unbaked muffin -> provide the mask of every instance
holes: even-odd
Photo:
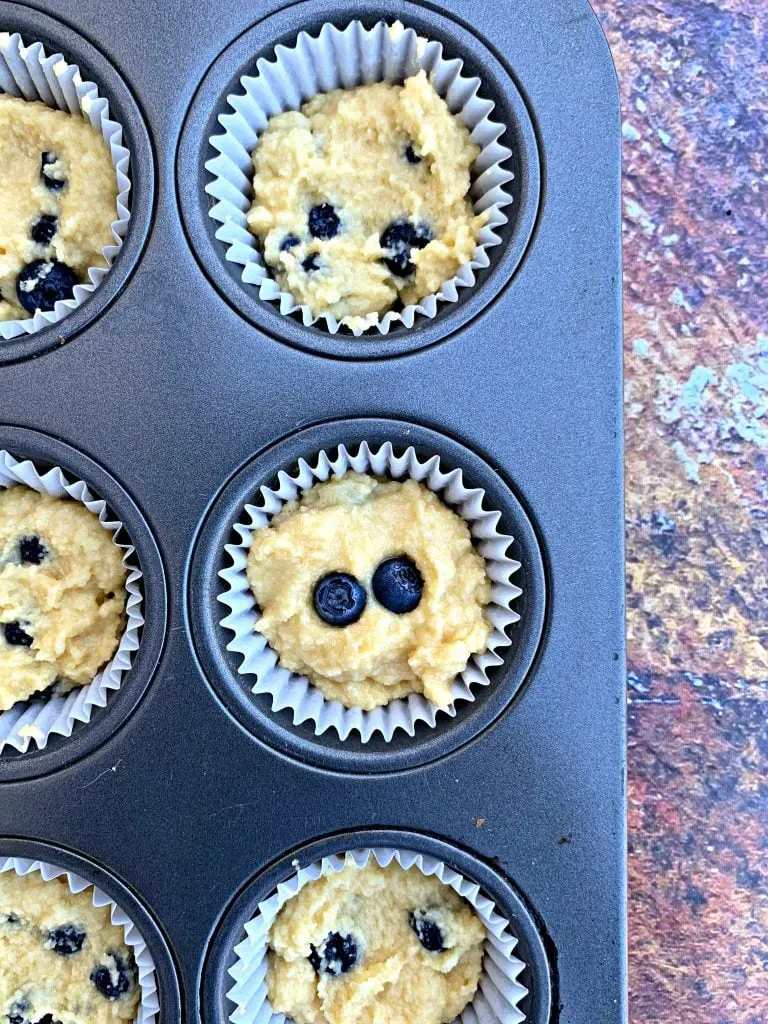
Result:
[[[484,613],[492,592],[482,556],[475,550],[467,523],[430,490],[413,480],[398,482],[352,472],[306,490],[298,501],[288,502],[267,528],[254,531],[246,573],[261,614],[255,627],[276,651],[282,666],[307,677],[328,699],[341,701],[345,706],[371,709],[411,693],[421,693],[442,708],[451,702],[451,684],[473,655],[484,651],[492,628]]]
[[[274,1011],[287,1014],[295,1024],[444,1024],[453,1020],[474,997],[481,977],[485,928],[473,909],[452,888],[414,868],[406,870],[394,862],[385,868],[371,861],[361,869],[353,864],[309,882],[281,908],[270,930],[267,980],[268,996]]]
[[[473,256],[478,232],[486,220],[486,214],[475,215],[469,197],[471,169],[479,152],[466,127],[452,114],[423,71],[399,85],[383,82],[319,94],[303,105],[300,111],[281,113],[270,120],[254,151],[253,203],[247,219],[250,230],[260,239],[265,260],[283,289],[317,315],[328,313],[351,326],[369,323],[398,303],[411,304],[439,290]]]
[[[126,571],[122,563],[122,552],[97,517],[77,502],[40,493],[23,485],[0,490],[0,711],[55,684],[59,693],[90,682],[116,651],[125,625]]]
[[[136,965],[131,949],[125,944],[123,930],[111,922],[110,907],[94,907],[90,889],[74,894],[61,876],[46,882],[37,871],[21,876],[12,871],[0,872],[0,1020],[13,1024],[114,1024],[135,1019],[140,995]]]

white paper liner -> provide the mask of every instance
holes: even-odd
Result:
[[[21,858],[4,858],[0,857],[0,873],[11,870],[21,876],[37,871],[46,882],[64,876],[72,893],[77,894],[87,889],[92,889],[92,902],[95,907],[110,906],[112,924],[123,929],[126,944],[133,952],[136,964],[141,997],[134,1024],[154,1024],[159,1014],[158,988],[155,967],[151,954],[138,929],[125,912],[119,907],[102,891],[81,877],[60,867],[36,860]]]
[[[225,133],[209,137],[210,145],[220,154],[205,164],[213,179],[205,189],[216,201],[208,214],[221,224],[214,236],[227,245],[226,259],[242,267],[242,283],[258,288],[259,299],[275,302],[284,316],[299,311],[306,327],[320,321],[334,335],[343,324],[357,337],[373,326],[384,336],[395,323],[410,328],[419,314],[434,319],[440,302],[457,302],[459,289],[476,283],[476,271],[489,266],[488,250],[502,241],[496,231],[509,221],[503,209],[514,201],[505,189],[515,175],[500,165],[512,155],[499,141],[505,126],[489,119],[495,104],[480,97],[481,79],[462,75],[463,60],[444,57],[442,44],[419,37],[413,29],[379,22],[371,31],[355,20],[342,31],[327,22],[316,37],[301,31],[294,47],[276,46],[274,60],[259,59],[256,75],[240,78],[241,93],[226,96],[231,111],[217,118]],[[252,203],[252,152],[270,117],[286,111],[298,109],[316,93],[384,81],[399,83],[424,69],[438,94],[469,131],[481,151],[474,164],[470,194],[476,215],[488,210],[488,221],[479,232],[472,260],[437,292],[399,310],[355,319],[349,325],[326,313],[316,318],[307,306],[298,304],[289,293],[282,291],[260,254],[255,236],[249,230],[245,219]]]
[[[77,723],[89,723],[94,709],[106,706],[110,692],[119,689],[123,674],[130,669],[134,654],[139,645],[139,634],[144,622],[140,581],[142,577],[133,546],[118,539],[117,535],[123,526],[122,521],[111,518],[105,501],[94,496],[83,481],[71,481],[60,468],[54,467],[42,474],[31,461],[18,462],[8,451],[0,450],[0,489],[21,484],[56,497],[68,497],[84,505],[112,535],[113,542],[123,553],[122,561],[127,573],[125,588],[127,593],[126,614],[126,627],[114,656],[89,684],[74,689],[63,695],[17,702],[12,708],[0,713],[0,753],[7,745],[25,753],[31,743],[43,749],[53,733],[69,738]]]
[[[58,301],[52,311],[35,313],[33,317],[17,320],[0,321],[0,338],[7,340],[26,334],[32,334],[51,324],[57,323],[82,304],[104,279],[122,246],[130,218],[129,195],[131,184],[129,176],[130,152],[123,144],[123,130],[120,124],[110,118],[108,99],[100,96],[96,83],[81,80],[79,66],[66,62],[60,53],[48,56],[40,41],[26,46],[18,33],[0,32],[0,92],[31,101],[41,101],[50,107],[74,114],[80,114],[101,134],[109,149],[117,180],[118,191],[115,217],[111,226],[113,243],[102,249],[104,266],[88,268],[89,283],[75,285],[72,299]]]
[[[246,938],[235,947],[237,959],[228,972],[237,982],[226,994],[237,1007],[228,1019],[234,1024],[283,1024],[288,1018],[272,1010],[268,997],[266,979],[269,931],[280,909],[308,883],[322,876],[340,872],[349,863],[363,868],[372,857],[383,868],[394,861],[406,870],[420,870],[425,876],[433,875],[453,889],[473,907],[486,929],[482,975],[476,995],[456,1020],[464,1024],[519,1024],[526,1019],[518,1006],[528,990],[516,980],[526,965],[513,954],[517,941],[511,933],[509,923],[476,883],[471,882],[444,863],[430,856],[406,850],[387,848],[365,848],[328,857],[302,868],[296,862],[297,872],[293,877],[277,886],[276,892],[259,904],[255,915],[245,926]]]
[[[281,470],[276,488],[260,487],[260,505],[247,504],[234,530],[240,541],[224,546],[232,564],[218,573],[226,588],[217,599],[231,610],[220,624],[235,635],[226,648],[242,657],[238,672],[256,677],[251,692],[270,694],[272,711],[289,710],[295,725],[310,721],[317,736],[333,728],[343,740],[356,731],[365,743],[379,732],[388,742],[399,728],[413,737],[418,721],[434,728],[439,712],[455,717],[457,701],[474,701],[473,688],[490,685],[488,670],[503,663],[499,650],[512,644],[505,630],[520,619],[511,604],[523,592],[510,580],[521,564],[506,554],[514,538],[497,532],[501,513],[483,508],[484,490],[465,486],[460,468],[444,472],[437,455],[422,461],[411,446],[399,456],[389,441],[373,450],[365,441],[356,449],[338,448],[334,457],[324,450],[313,457],[312,464],[300,458],[295,476]],[[438,494],[443,501],[465,520],[484,560],[491,585],[491,599],[485,614],[492,627],[485,652],[472,656],[464,670],[452,684],[452,702],[443,710],[421,694],[413,693],[372,710],[345,707],[341,702],[328,700],[305,676],[291,672],[279,664],[278,656],[258,629],[258,609],[246,575],[247,559],[254,531],[265,528],[282,506],[313,485],[350,471],[398,479],[412,478]]]

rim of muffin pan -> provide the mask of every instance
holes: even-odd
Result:
[[[350,774],[389,773],[416,767],[447,756],[479,735],[512,706],[528,681],[540,647],[546,615],[546,572],[543,554],[531,518],[512,489],[495,468],[461,442],[428,427],[390,419],[361,418],[328,421],[299,430],[256,454],[235,472],[217,493],[193,541],[186,591],[186,610],[195,653],[206,681],[223,707],[253,738],[304,764]],[[373,446],[390,441],[398,454],[412,446],[421,457],[439,456],[443,470],[461,469],[466,486],[485,489],[488,507],[501,512],[499,531],[515,538],[509,554],[522,564],[513,579],[523,592],[514,606],[521,619],[507,632],[512,644],[497,651],[503,663],[489,670],[490,685],[473,687],[474,701],[459,701],[454,718],[442,712],[433,727],[419,721],[413,737],[398,729],[389,742],[378,733],[364,743],[355,732],[342,741],[332,728],[318,736],[310,723],[294,724],[290,709],[272,711],[270,695],[252,693],[253,677],[240,672],[241,655],[227,649],[233,636],[220,622],[227,614],[219,599],[226,586],[217,574],[229,564],[224,546],[237,539],[233,526],[242,518],[244,506],[256,499],[260,486],[275,484],[279,471],[291,471],[301,457],[310,462],[320,450],[335,451],[340,444],[355,451],[364,440]]]
[[[405,0],[395,10],[364,0],[349,4],[339,0],[304,0],[263,18],[231,43],[211,65],[197,90],[185,120],[177,157],[177,195],[188,241],[203,270],[224,299],[246,320],[275,340],[317,355],[352,360],[371,360],[406,355],[445,340],[482,312],[511,280],[528,252],[538,216],[541,187],[539,146],[531,113],[512,72],[477,33],[442,12]],[[499,142],[512,150],[514,156],[503,164],[512,168],[516,178],[504,189],[512,193],[514,202],[503,209],[509,222],[495,230],[502,242],[487,249],[490,267],[476,271],[476,285],[460,289],[458,302],[441,302],[434,319],[418,314],[413,327],[395,326],[385,336],[372,329],[357,339],[344,327],[335,336],[321,323],[305,327],[298,312],[281,315],[278,303],[259,299],[257,287],[242,283],[240,266],[226,259],[226,244],[214,237],[219,226],[208,214],[216,200],[204,191],[213,178],[204,164],[217,154],[207,141],[222,130],[217,118],[228,111],[227,96],[241,91],[240,79],[255,72],[258,59],[272,56],[277,45],[292,45],[301,30],[313,35],[328,21],[341,28],[358,19],[369,29],[382,20],[395,20],[444,45],[447,58],[461,57],[465,74],[481,78],[480,95],[494,102],[493,119],[507,126]]]
[[[70,737],[52,734],[44,748],[31,747],[23,754],[8,747],[0,756],[0,782],[24,780],[45,775],[74,763],[108,742],[133,712],[143,697],[154,675],[165,640],[167,608],[167,585],[160,553],[145,517],[123,486],[91,458],[65,442],[30,429],[0,424],[0,448],[8,451],[20,460],[28,459],[44,470],[57,465],[70,477],[84,481],[96,497],[104,500],[108,507],[123,524],[123,530],[117,535],[130,540],[143,577],[138,581],[142,593],[144,622],[130,668],[122,676],[119,689],[110,692],[105,708],[95,708],[89,723],[77,722]]]
[[[517,942],[514,954],[526,964],[518,979],[529,991],[519,1004],[527,1024],[547,1024],[551,1014],[555,964],[546,951],[551,942],[544,935],[539,917],[511,880],[479,855],[444,838],[404,829],[377,828],[347,831],[319,838],[285,853],[249,879],[223,911],[215,926],[206,954],[201,977],[200,1006],[203,1024],[227,1024],[235,1006],[226,995],[234,983],[229,971],[237,958],[234,948],[246,937],[245,926],[255,915],[259,903],[268,898],[278,885],[295,875],[298,869],[323,858],[355,849],[393,847],[433,857],[443,862],[470,881],[479,885],[484,894],[491,898],[510,925]]]
[[[49,54],[61,53],[68,62],[79,65],[82,77],[95,83],[101,95],[109,101],[110,116],[122,126],[124,143],[130,151],[130,217],[126,234],[119,252],[104,279],[89,297],[65,318],[34,333],[7,340],[0,339],[0,365],[16,362],[39,355],[69,341],[103,312],[123,289],[136,267],[145,245],[152,219],[155,188],[155,164],[150,136],[140,109],[129,87],[111,62],[90,42],[79,33],[59,20],[37,10],[0,0],[0,25],[5,31],[19,33],[26,44],[42,42]]]
[[[158,982],[157,996],[159,1003],[158,1024],[165,1022],[177,1024],[182,1018],[182,998],[175,957],[167,937],[158,922],[139,896],[113,872],[85,855],[68,848],[35,839],[14,836],[0,838],[0,858],[10,857],[40,861],[76,874],[105,893],[131,920],[138,930],[152,957]]]

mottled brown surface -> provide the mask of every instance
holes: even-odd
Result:
[[[617,62],[623,102],[629,679],[629,762],[630,1014],[633,1022],[758,1024],[768,1021],[768,437],[768,231],[766,175],[768,104],[768,2],[764,0],[657,0],[595,0]]]

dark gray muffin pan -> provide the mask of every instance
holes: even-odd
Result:
[[[112,4],[91,0],[52,0],[40,5],[0,2],[0,28],[64,54],[108,96],[132,153],[132,218],[124,247],[103,285],[69,318],[33,336],[0,343],[0,448],[82,478],[124,521],[143,571],[146,622],[134,664],[104,710],[43,750],[0,755],[0,853],[56,862],[97,883],[135,919],[156,959],[163,1024],[187,1020],[226,1024],[232,951],[257,903],[301,863],[356,846],[394,845],[436,855],[479,884],[509,919],[526,966],[524,1012],[534,1024],[620,1024],[626,1017],[625,836],[621,301],[618,95],[609,50],[586,0],[452,0],[447,4],[245,0]],[[375,23],[383,17],[415,27],[480,76],[514,153],[511,219],[476,286],[413,327],[359,339],[302,326],[248,289],[214,237],[204,165],[228,94],[275,46],[327,21]],[[312,732],[252,693],[227,647],[217,578],[233,525],[259,487],[318,451],[366,440],[432,453],[485,491],[520,563],[519,621],[489,686],[430,728],[367,743]]]

